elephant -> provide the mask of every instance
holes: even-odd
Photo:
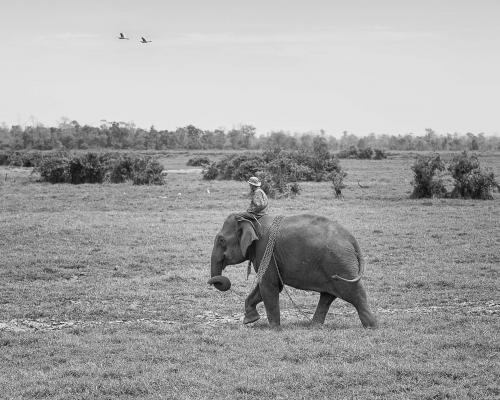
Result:
[[[377,320],[369,309],[366,292],[361,280],[364,269],[364,261],[358,244],[354,237],[340,224],[325,217],[307,214],[283,217],[276,239],[272,258],[267,269],[261,279],[245,300],[244,324],[253,323],[261,317],[255,307],[263,300],[270,327],[280,328],[279,294],[283,288],[283,284],[299,289],[320,292],[318,305],[312,318],[312,324],[323,324],[331,303],[338,297],[352,304],[356,309],[362,324],[366,328],[377,328]],[[242,218],[240,214],[232,214],[227,217],[215,238],[211,258],[211,278],[208,282],[220,290],[225,290],[230,286],[230,282],[222,273],[226,266],[238,264],[249,259],[257,273],[263,256],[269,236],[270,227],[274,218],[270,215],[266,215],[257,220]],[[223,289],[220,277],[229,284]]]

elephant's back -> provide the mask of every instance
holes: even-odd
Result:
[[[325,217],[311,214],[301,214],[299,215],[291,216],[284,219],[282,225],[282,229],[290,233],[295,232],[309,232],[312,234],[324,234],[328,233],[344,237],[353,238],[350,232],[338,222]]]
[[[305,214],[285,218],[282,225],[279,237],[285,242],[300,249],[306,249],[316,251],[320,254],[322,250],[328,249],[328,253],[333,253],[343,257],[356,259],[356,254],[354,250],[358,251],[359,247],[356,240],[350,232],[338,222],[321,216]]]

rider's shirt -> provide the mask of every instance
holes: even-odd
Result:
[[[268,208],[268,199],[265,193],[261,188],[257,188],[252,194],[251,202],[247,212],[253,213],[257,216],[262,216],[267,214]]]

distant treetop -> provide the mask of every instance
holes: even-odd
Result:
[[[378,135],[372,134],[362,137],[344,131],[340,138],[319,133],[291,133],[283,131],[274,131],[258,136],[253,125],[244,125],[228,130],[203,130],[192,125],[178,128],[172,131],[166,130],[157,130],[153,126],[148,130],[136,127],[133,123],[103,121],[100,126],[80,125],[77,121],[64,118],[58,126],[48,127],[41,125],[23,127],[16,124],[10,127],[0,125],[0,149],[9,150],[35,149],[42,150],[65,149],[132,149],[139,150],[152,149],[156,150],[179,149],[228,149],[232,150],[245,149],[262,149],[279,148],[288,150],[305,149],[336,152],[356,148],[360,150],[372,148],[409,151],[427,151],[500,150],[500,137],[469,133],[463,135],[455,133],[438,135],[431,129],[426,129],[426,133],[420,136],[412,134],[398,135]]]

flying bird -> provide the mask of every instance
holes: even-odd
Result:
[[[129,40],[129,38],[124,36],[124,34],[122,33],[120,33],[120,37],[119,35],[118,39],[124,40],[122,39]]]
[[[141,41],[140,42],[145,44],[148,43],[153,42],[150,40],[148,40],[143,37],[141,37]]]

